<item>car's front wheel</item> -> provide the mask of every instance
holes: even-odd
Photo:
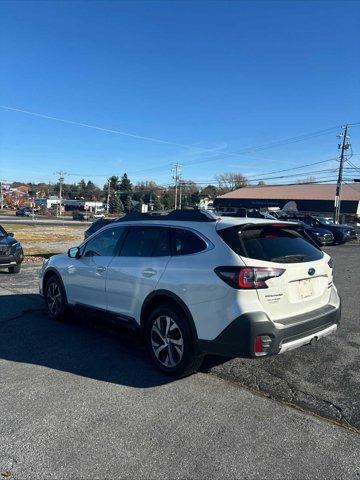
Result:
[[[202,357],[197,353],[194,339],[189,326],[188,320],[181,310],[170,304],[164,304],[154,309],[151,314],[146,324],[146,342],[151,358],[159,369],[168,374],[179,378],[193,373],[202,363]]]
[[[44,291],[44,296],[49,316],[57,320],[63,320],[64,316],[67,309],[67,301],[65,292],[63,287],[60,281],[57,276],[53,275],[47,280]]]

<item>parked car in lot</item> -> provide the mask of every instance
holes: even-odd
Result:
[[[64,318],[69,307],[102,312],[116,320],[143,332],[150,356],[157,367],[168,374],[181,376],[194,372],[206,354],[259,357],[282,353],[312,342],[335,331],[340,318],[340,300],[333,282],[331,258],[309,239],[305,238],[301,225],[276,220],[218,217],[207,212],[195,211],[175,211],[165,215],[128,215],[104,227],[77,247],[71,248],[67,254],[56,255],[45,261],[40,273],[40,294],[44,297],[49,315],[56,319]]]
[[[12,233],[8,232],[0,225],[0,269],[8,269],[9,273],[19,273],[21,268],[21,264],[23,260],[24,256],[22,247],[20,243],[14,238]]]
[[[109,224],[115,220],[113,219],[99,218],[98,220],[94,221],[90,227],[84,232],[84,240],[104,226]]]
[[[287,217],[286,220],[296,222],[303,226],[305,233],[308,235],[320,246],[330,245],[334,243],[334,236],[332,232],[325,228],[312,226],[303,221],[298,218]]]
[[[332,245],[334,242],[334,237],[333,233],[328,230],[324,228],[316,227],[312,227],[303,222],[298,222],[301,223],[304,229],[305,233],[306,233],[320,246]]]
[[[276,220],[278,218],[283,220],[294,221],[302,225],[306,234],[314,241],[320,246],[329,245],[333,243],[334,239],[333,235],[330,231],[323,228],[317,227],[313,227],[301,221],[299,218],[290,216],[288,214],[284,214],[276,216],[272,213],[264,212],[254,209],[241,209],[244,211],[239,214],[224,213],[222,216],[225,217],[237,217],[256,218],[260,218]]]
[[[72,215],[73,220],[81,221],[85,221],[89,220],[90,216],[90,214],[86,212],[75,210]]]
[[[323,228],[329,231],[333,234],[334,238],[334,243],[344,243],[353,239],[357,239],[357,234],[355,228],[345,224],[333,224],[329,222],[325,223],[322,219],[312,216],[297,216],[297,218],[308,225],[313,228]]]
[[[16,216],[30,216],[32,212],[30,208],[28,207],[23,207],[16,210]]]

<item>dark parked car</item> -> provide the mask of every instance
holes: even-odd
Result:
[[[92,225],[85,231],[84,235],[84,239],[88,238],[91,235],[97,231],[101,228],[115,220],[111,219],[101,218],[92,223]]]
[[[333,234],[334,238],[334,243],[343,243],[357,238],[356,229],[346,224],[333,224],[324,222],[318,218],[313,216],[307,216],[301,217],[297,217],[297,218],[308,225],[313,228],[323,228],[329,231]]]
[[[20,243],[14,238],[12,233],[8,233],[0,224],[0,268],[7,268],[10,273],[19,273],[24,256],[22,247]]]
[[[327,229],[318,227],[312,227],[306,223],[298,219],[288,219],[296,221],[301,224],[304,228],[306,234],[311,237],[313,241],[314,241],[320,246],[330,245],[334,243],[334,234]]]
[[[30,209],[27,207],[23,207],[16,210],[16,216],[30,216],[31,214],[31,209]]]

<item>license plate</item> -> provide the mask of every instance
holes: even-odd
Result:
[[[299,281],[299,293],[301,298],[304,299],[312,296],[313,294],[313,287],[311,279],[307,279]]]

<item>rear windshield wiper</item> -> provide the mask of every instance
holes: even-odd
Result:
[[[272,262],[277,262],[275,261],[286,263],[304,262],[307,257],[306,255],[292,254],[294,255],[289,255],[276,257],[271,259]]]

